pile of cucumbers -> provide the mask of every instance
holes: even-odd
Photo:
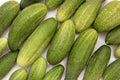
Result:
[[[43,0],[21,0],[20,4],[16,1],[9,1],[0,6],[0,63],[0,80],[2,80],[7,74],[13,68],[15,64],[18,64],[21,68],[12,73],[9,80],[61,80],[63,74],[65,71],[65,76],[64,80],[78,80],[79,75],[85,67],[85,72],[82,80],[98,80],[101,78],[104,80],[120,80],[120,42],[120,1],[115,0],[108,3],[102,8],[101,7],[105,0],[86,0],[88,1],[82,0],[45,0],[45,4],[41,2]],[[98,32],[107,32],[106,38],[105,40],[105,44],[101,46],[93,53],[94,48],[98,39]],[[118,59],[108,65],[111,55],[111,49],[108,45],[119,45],[115,51],[115,55]],[[48,11],[58,8],[56,15],[56,19],[52,17],[45,20],[44,19],[46,16]],[[2,37],[3,34],[8,27],[9,25],[10,27],[8,35],[8,38]],[[67,55],[67,60],[66,67],[60,64]],[[41,55],[46,49],[49,45],[47,52],[46,58],[41,56]],[[56,65],[47,72],[47,64]],[[7,54],[3,54],[7,47],[7,44],[10,50]],[[77,32],[79,37],[75,38],[75,37]],[[60,25],[58,28],[58,23]]]

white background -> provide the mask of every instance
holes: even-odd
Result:
[[[98,49],[101,45],[105,44],[104,40],[105,42],[105,39],[106,33],[99,33],[99,37],[97,43],[93,52],[94,54],[94,51]],[[10,75],[16,70],[20,68],[18,65],[15,65],[11,70],[2,80],[9,80]],[[57,10],[52,10],[54,11],[49,11],[45,19],[46,19],[50,17],[55,17],[56,13]],[[112,50],[112,53],[111,58],[109,63],[110,63],[116,59],[114,56],[114,50],[116,47],[117,46],[114,45],[110,46]],[[84,73],[85,70],[83,70],[83,71],[80,75],[78,79],[78,80],[82,80]],[[3,35],[2,37],[7,37],[9,30],[8,28]],[[66,58],[60,63],[64,65],[64,68],[66,66],[66,62],[67,58]],[[0,0],[0,5],[1,5],[5,2],[9,0]],[[109,2],[113,0],[106,0],[103,4],[103,6],[102,7]],[[41,55],[44,57],[46,57],[47,50]],[[53,67],[53,66],[48,64],[48,66],[47,71]],[[65,74],[65,70],[62,78],[62,80],[64,80]],[[8,47],[7,50],[3,53],[6,53],[10,51]],[[15,0],[19,2],[21,1],[19,0]],[[43,0],[43,4],[44,2],[44,0]],[[9,65],[8,64],[8,66],[9,66]]]

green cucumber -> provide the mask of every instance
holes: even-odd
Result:
[[[109,47],[105,45],[104,45],[100,47],[94,54],[89,61],[89,62],[87,66],[86,71],[84,75],[83,80],[99,80],[103,73],[105,69],[106,68],[110,58],[111,52],[111,51],[110,47]]]
[[[86,2],[82,5],[81,5],[77,11],[74,16],[74,21],[76,29],[76,32],[80,32],[86,29],[91,26],[91,25],[95,19],[98,13],[102,3],[104,0],[89,0]]]
[[[43,77],[46,71],[47,63],[46,65],[46,60],[43,58],[41,57],[37,59],[32,65],[30,69],[28,80],[42,80]]]
[[[80,5],[84,0],[65,0],[64,2],[60,7],[57,12],[56,19],[57,17],[57,20],[61,22],[66,20],[70,18],[75,11]]]
[[[113,1],[109,3],[101,10],[101,11],[99,15],[97,17],[94,24],[94,27],[97,31],[102,32],[109,31],[118,26],[119,24],[120,26],[120,15],[119,17],[120,11],[120,1]]]
[[[11,50],[13,51],[17,50],[30,34],[34,31],[41,21],[45,16],[47,12],[47,9],[45,5],[40,3],[36,4],[35,4],[28,7],[23,10],[22,11],[16,18],[13,22],[11,26],[11,27],[8,38],[8,43]]]
[[[62,75],[64,71],[64,67],[61,65],[59,65],[52,68],[52,69],[48,71],[42,80],[61,80]]]
[[[23,67],[28,66],[34,62],[38,57],[39,59],[40,54],[44,51],[52,38],[57,28],[57,24],[58,24],[56,20],[54,18],[50,18],[46,20],[41,23],[38,27],[31,35],[25,42],[19,53],[17,60],[18,65],[22,66]]]
[[[0,38],[0,55],[3,53],[7,46],[7,38]]]
[[[85,66],[89,58],[90,57],[93,50],[98,37],[98,35],[96,31],[97,30],[92,29],[88,29],[84,31],[79,35],[79,36],[74,44],[72,49],[68,58],[66,70],[66,75],[65,80],[77,80],[78,77],[81,72]]]
[[[75,31],[74,27],[75,27],[72,21],[70,20],[65,21],[63,24],[62,24],[57,32],[54,37],[52,41],[49,49],[47,55],[47,59],[49,63],[54,65],[59,63],[64,59],[67,54],[67,52],[68,54],[72,46],[75,36]]]
[[[116,49],[114,55],[116,56],[114,57],[120,58],[120,44]]]
[[[11,23],[13,20],[17,15],[20,10],[20,6],[18,2],[14,1],[7,1],[9,2],[5,2],[1,7],[0,5],[0,37],[6,29]]]
[[[12,52],[8,53],[2,57],[0,59],[0,80],[9,72],[14,65],[15,65],[18,52],[17,50],[16,52]]]
[[[11,75],[9,80],[27,80],[27,75],[28,75],[26,70],[24,69],[20,69],[16,70],[16,71],[11,74],[13,75]]]

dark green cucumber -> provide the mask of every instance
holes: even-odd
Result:
[[[28,7],[23,10],[22,11],[16,18],[13,22],[11,26],[11,27],[8,38],[8,43],[11,50],[14,51],[18,49],[19,49],[19,48],[24,41],[35,29],[39,24],[41,21],[45,16],[47,12],[47,9],[45,5],[43,4],[37,3],[39,4],[35,4]]]
[[[105,45],[104,45],[100,47],[94,54],[89,61],[89,62],[87,66],[86,71],[84,75],[83,80],[99,80],[103,73],[105,69],[106,68],[110,58],[111,52],[111,51],[110,47],[109,47]]]
[[[15,65],[18,52],[17,50],[16,52],[12,52],[8,53],[2,57],[0,59],[0,80],[9,72],[14,65]]]
[[[78,77],[81,72],[85,66],[93,50],[98,37],[98,35],[96,31],[97,30],[92,29],[88,29],[84,31],[79,35],[79,36],[74,44],[69,56],[68,59],[66,70],[66,75],[65,80],[77,80]]]
[[[57,32],[54,37],[52,41],[49,49],[47,55],[47,59],[49,63],[54,65],[59,63],[64,59],[67,54],[67,52],[68,54],[72,46],[75,36],[75,28],[73,27],[75,27],[72,21],[70,20],[65,21],[63,24],[62,24]]]
[[[120,80],[120,59],[117,59],[117,60],[111,63],[106,69],[103,75],[103,79],[106,80]]]
[[[11,23],[13,20],[17,15],[20,9],[20,6],[18,2],[14,1],[9,1],[5,3],[1,6],[0,7],[0,37],[6,29]]]

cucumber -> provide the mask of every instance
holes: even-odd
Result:
[[[117,27],[107,33],[106,38],[105,40],[106,44],[110,45],[115,44],[120,44],[120,26]]]
[[[48,9],[51,10],[56,8],[65,1],[63,0],[45,0],[45,3]]]
[[[56,17],[58,21],[62,22],[70,18],[75,11],[80,5],[84,0],[65,0],[64,2],[60,7],[57,12]]]
[[[94,27],[97,31],[102,32],[109,31],[118,26],[119,24],[120,26],[120,15],[119,17],[120,11],[120,1],[113,1],[109,3],[101,10],[101,11],[99,15],[97,17],[94,24]]]
[[[83,79],[84,80],[99,80],[103,73],[105,69],[106,68],[110,58],[111,52],[111,51],[110,47],[109,47],[105,45],[104,45],[100,47],[94,54],[89,61],[89,62],[86,69]]]
[[[103,79],[106,80],[119,80],[120,78],[120,59],[118,59],[116,60],[109,65],[106,69],[103,75]]]
[[[7,46],[7,38],[0,38],[0,55],[3,53]]]
[[[8,38],[8,43],[11,50],[14,51],[18,49],[19,49],[19,48],[26,39],[35,29],[39,24],[41,21],[45,16],[47,12],[47,9],[45,5],[40,3],[39,4],[35,4],[28,7],[23,10],[16,18],[13,22],[11,26]]]
[[[37,59],[32,65],[30,69],[28,80],[42,80],[43,77],[46,71],[47,63],[46,65],[46,60],[43,58],[41,57]]]
[[[52,38],[57,28],[57,24],[58,24],[56,20],[54,18],[50,18],[46,20],[41,23],[38,27],[31,35],[25,42],[19,53],[17,60],[18,65],[22,66],[23,67],[29,66],[31,64],[38,58],[39,58],[40,54],[44,51]]]
[[[16,70],[16,71],[11,74],[13,75],[11,75],[9,80],[27,80],[27,75],[28,75],[26,70],[24,69],[20,69]]]
[[[116,58],[120,58],[120,44],[116,49],[114,54]]]
[[[17,50],[16,52],[12,52],[8,53],[2,57],[0,57],[0,80],[9,72],[14,65],[15,65],[18,52]]]
[[[6,29],[11,23],[13,20],[17,15],[20,10],[20,6],[18,2],[14,1],[8,1],[6,2],[2,5],[0,7],[0,37]]]
[[[79,36],[75,42],[68,58],[66,69],[66,75],[65,80],[77,80],[78,77],[81,72],[85,66],[93,50],[98,37],[98,35],[96,31],[97,30],[92,29],[88,29],[84,31],[83,31]]]
[[[61,65],[59,65],[52,68],[52,69],[48,71],[42,80],[61,80],[62,75],[64,71],[64,67]]]
[[[88,1],[84,3],[84,4],[79,7],[74,16],[74,20],[76,31],[76,32],[80,32],[86,29],[91,26],[91,25],[95,19],[97,15],[102,3],[104,0],[88,0]]]
[[[52,41],[49,49],[47,55],[47,59],[50,64],[54,65],[59,63],[64,59],[67,54],[67,52],[68,54],[72,46],[75,36],[75,31],[74,27],[75,27],[72,21],[70,20],[68,20],[64,22],[60,27],[54,37]]]

